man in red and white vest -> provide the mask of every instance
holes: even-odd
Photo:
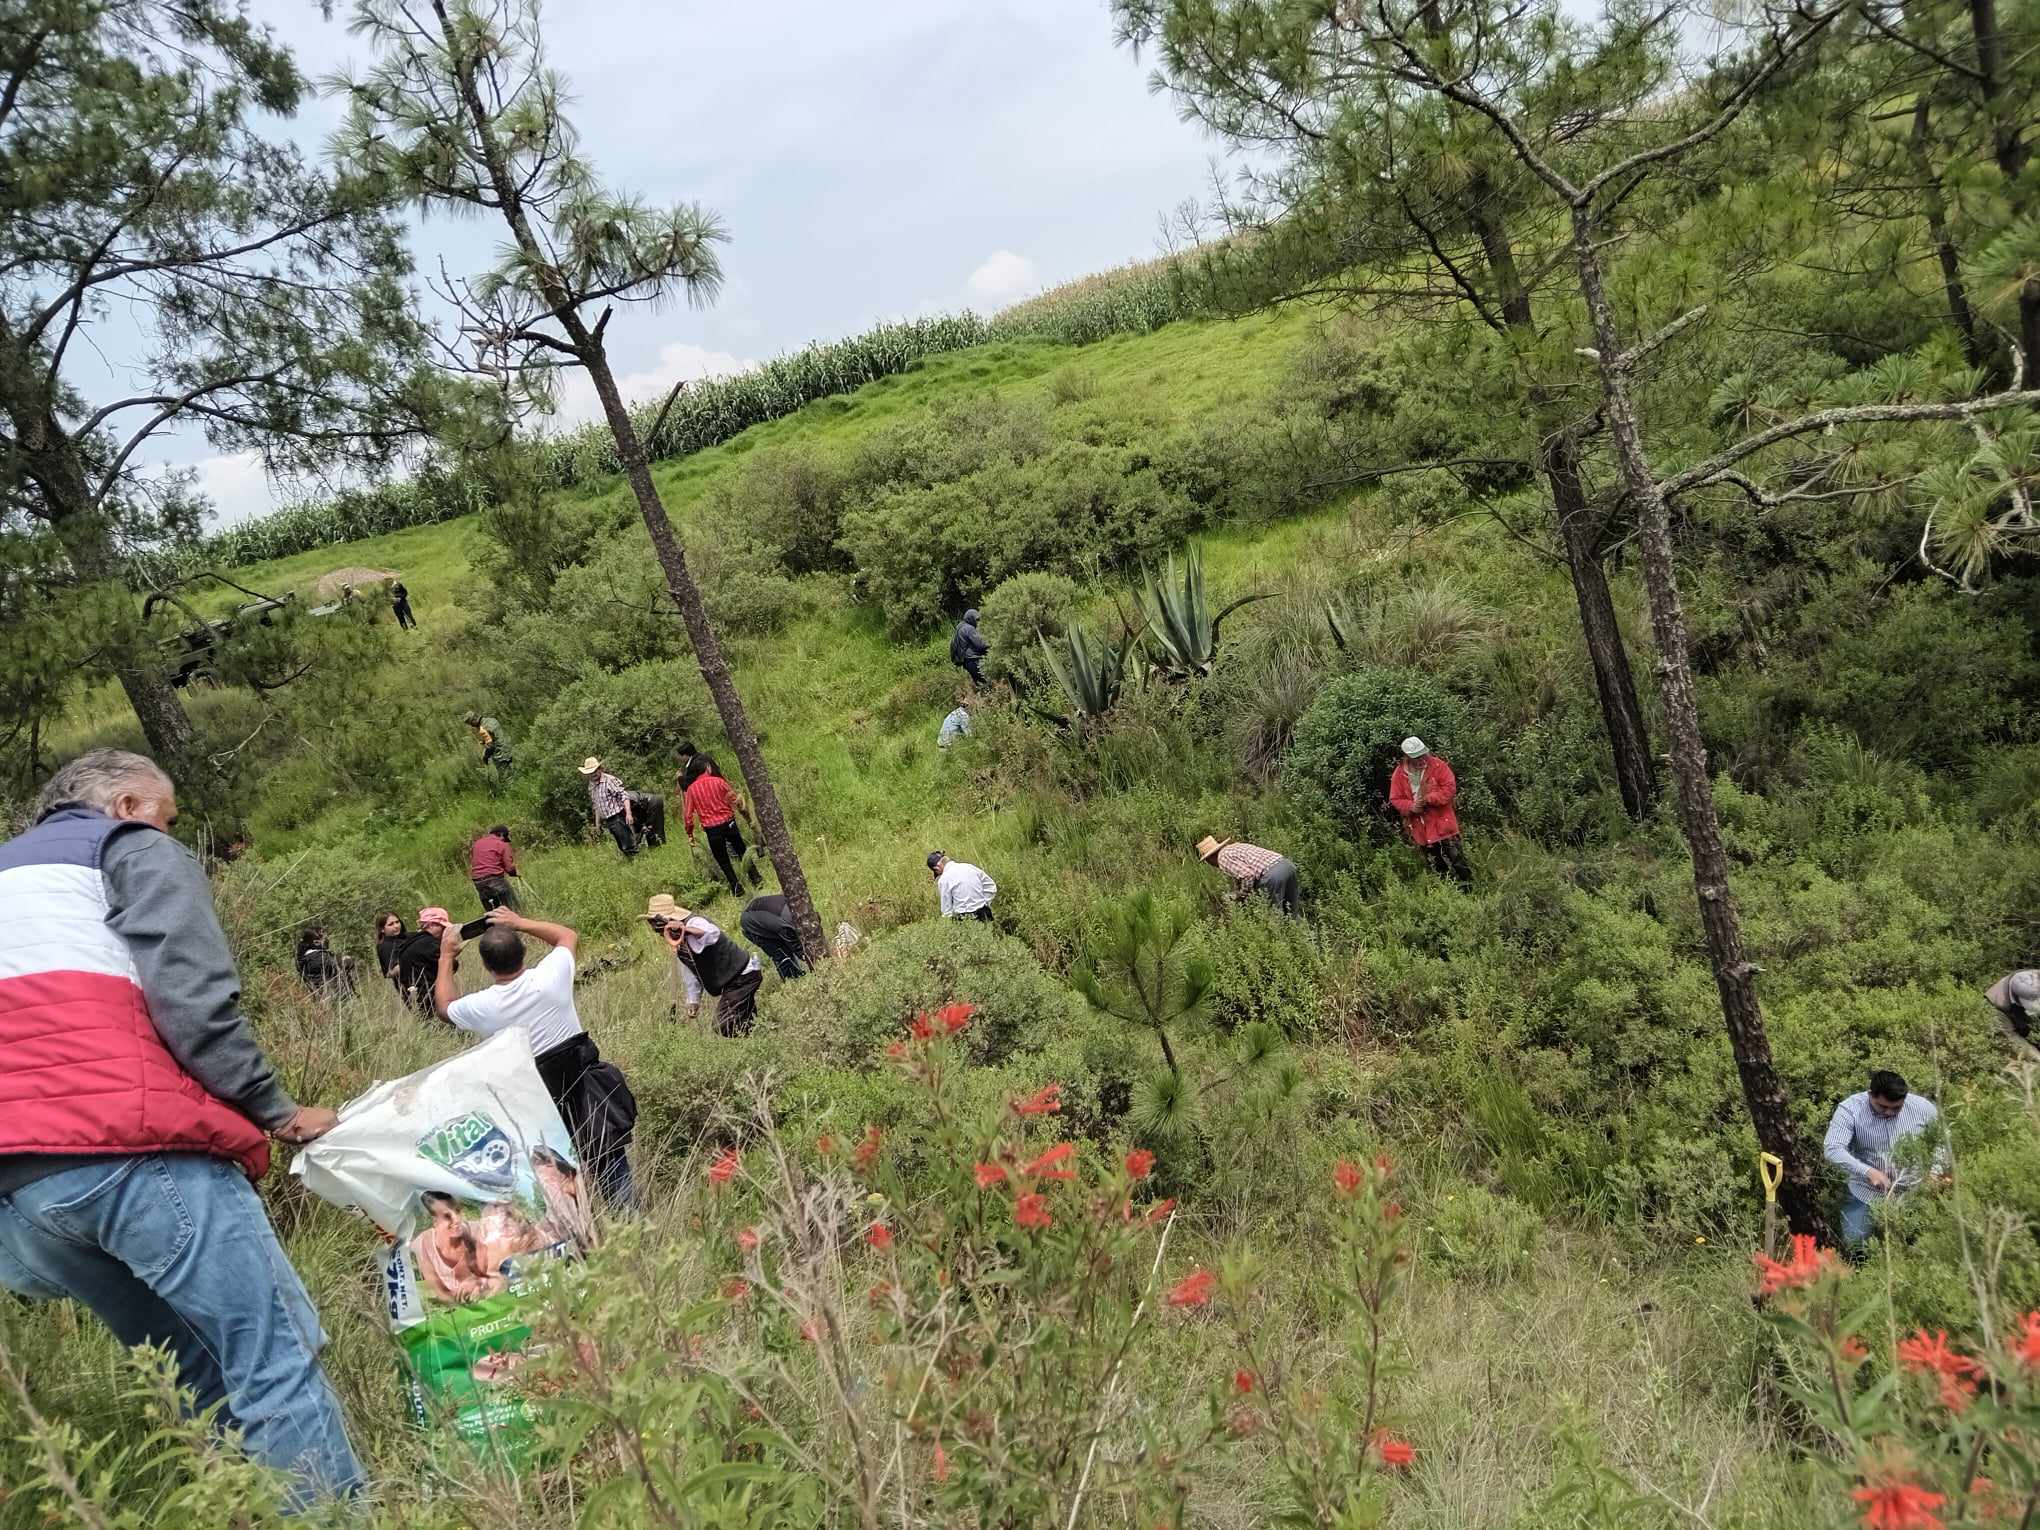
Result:
[[[94,1310],[126,1345],[168,1345],[201,1410],[222,1403],[221,1422],[241,1430],[250,1455],[289,1474],[293,1509],[325,1493],[352,1494],[362,1481],[337,1400],[317,1358],[326,1336],[251,1184],[269,1167],[269,1137],[305,1143],[332,1127],[334,1112],[293,1102],[240,1014],[240,984],[202,866],[167,833],[178,817],[174,784],[146,757],[102,748],[63,767],[42,791],[32,828],[0,846],[0,1286],[33,1298],[73,1298]]]

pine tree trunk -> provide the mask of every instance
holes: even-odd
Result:
[[[827,957],[826,940],[764,756],[672,524],[653,480],[643,446],[614,381],[613,372],[597,340],[582,360],[594,384],[671,596],[682,615],[701,672],[738,759],[763,841],[812,964]]]
[[[1642,819],[1655,808],[1659,787],[1647,730],[1606,574],[1599,522],[1588,503],[1579,475],[1577,439],[1563,430],[1547,438],[1541,453],[1576,601],[1585,645],[1593,668],[1598,697],[1624,807],[1631,819]]]
[[[1990,370],[1990,359],[1980,341],[1960,268],[1959,254],[1948,231],[1945,195],[1930,155],[1930,98],[1924,90],[1916,101],[1909,147],[1916,174],[1920,177],[1924,216],[1941,273],[1948,314],[1960,337],[1966,359],[1974,368]]]
[[[1689,640],[1677,583],[1668,506],[1646,457],[1629,390],[1628,371],[1594,240],[1590,212],[1579,206],[1573,212],[1573,243],[1581,289],[1594,328],[1605,400],[1606,421],[1623,479],[1638,513],[1640,551],[1658,651],[1659,698],[1664,711],[1680,820],[1689,848],[1707,947],[1743,1092],[1759,1144],[1785,1164],[1780,1200],[1793,1230],[1832,1242],[1814,1160],[1802,1142],[1770,1051],[1765,1019],[1754,988],[1755,967],[1747,958],[1713,799],[1689,657]]]

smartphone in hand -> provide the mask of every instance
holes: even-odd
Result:
[[[464,941],[469,941],[477,938],[489,928],[489,921],[486,916],[467,922],[460,926],[458,931],[460,938]]]

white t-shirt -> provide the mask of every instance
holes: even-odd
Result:
[[[533,1055],[540,1055],[584,1032],[572,997],[575,968],[573,952],[558,946],[510,982],[498,983],[452,1002],[447,1017],[457,1028],[488,1037],[514,1026],[527,1026]]]

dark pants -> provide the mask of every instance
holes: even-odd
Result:
[[[1424,854],[1432,870],[1439,874],[1452,877],[1463,885],[1470,885],[1473,879],[1471,869],[1464,855],[1461,840],[1457,835],[1423,847]]]
[[[625,1210],[635,1209],[636,1203],[628,1154],[637,1116],[637,1103],[620,1069],[602,1059],[592,1039],[583,1034],[553,1047],[533,1060],[573,1139],[583,1170],[591,1174],[600,1193],[611,1206]]]
[[[959,916],[984,922],[993,922],[993,917],[990,906],[986,905],[967,914]]]
[[[484,913],[498,907],[506,907],[514,911],[520,911],[520,904],[514,889],[506,876],[499,875],[476,879],[473,883]]]
[[[762,972],[748,972],[729,982],[717,997],[715,1028],[718,1034],[726,1038],[749,1034],[755,1015],[756,998],[762,982]]]
[[[739,918],[740,929],[745,938],[771,960],[782,979],[794,979],[806,974],[804,947],[797,928],[788,920],[764,910],[748,910]]]
[[[718,866],[728,882],[733,894],[741,895],[743,890],[736,866],[747,852],[747,846],[735,818],[725,823],[704,828],[709,848]],[[754,890],[762,885],[755,869],[746,868],[749,873],[751,885]]]
[[[632,792],[630,796],[632,814],[641,844],[650,848],[662,847],[666,841],[665,814],[665,799],[661,794]]]
[[[1276,909],[1285,915],[1300,916],[1300,888],[1298,868],[1287,857],[1279,857],[1262,875],[1255,885]]]
[[[981,671],[981,658],[977,656],[971,656],[958,662],[958,667],[962,668],[975,684],[983,687],[986,683]]]
[[[622,811],[601,820],[601,827],[610,834],[625,857],[634,857],[638,848],[635,833]]]
[[[401,629],[415,628],[417,624],[407,599],[393,602],[393,610],[397,621]]]

